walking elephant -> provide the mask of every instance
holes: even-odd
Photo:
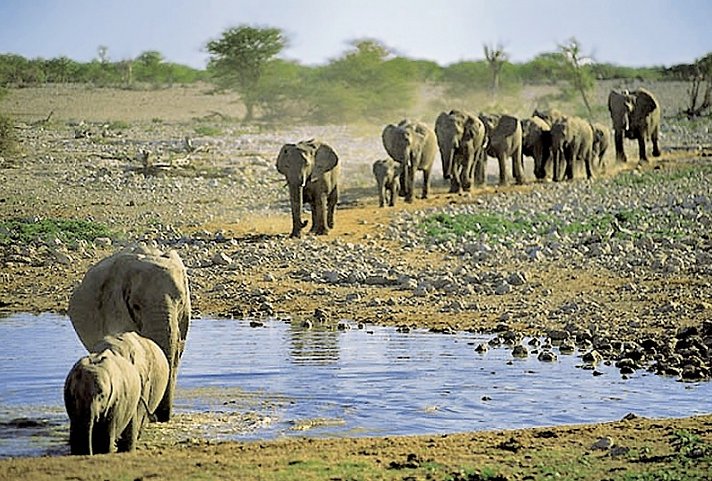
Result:
[[[401,164],[400,187],[406,202],[413,202],[415,173],[418,169],[423,172],[423,179],[422,198],[427,198],[429,190],[430,174],[437,151],[437,139],[433,130],[424,123],[404,119],[397,125],[390,124],[385,127],[382,133],[382,141],[386,151],[392,159]]]
[[[524,177],[522,159],[522,128],[519,119],[509,115],[494,115],[480,114],[479,117],[485,126],[487,138],[486,154],[497,159],[499,164],[499,184],[504,185],[508,184],[510,180],[506,163],[506,158],[511,156],[512,169],[512,173],[517,184],[524,184]]]
[[[395,206],[396,200],[400,186],[400,164],[396,163],[392,158],[376,160],[373,164],[372,170],[376,179],[379,197],[379,207],[384,207],[387,201],[390,207]]]
[[[573,116],[564,118],[554,123],[551,129],[553,168],[553,181],[561,181],[565,178],[570,179],[576,178],[584,166],[587,178],[592,178],[591,162],[592,158],[593,132],[589,121]]]
[[[93,454],[132,451],[147,419],[153,416],[164,394],[169,378],[169,366],[164,354],[154,342],[133,332],[128,332],[113,336],[107,336],[93,348],[93,352],[79,360],[70,371],[65,382],[64,395],[66,409],[70,419],[70,446],[72,454]]]
[[[436,119],[435,130],[441,157],[444,178],[451,180],[450,193],[457,193],[461,191],[469,191],[476,171],[482,170],[482,180],[484,176],[484,165],[482,165],[482,151],[484,147],[485,135],[485,127],[480,119],[468,113],[452,109],[449,113],[443,112]]]
[[[610,141],[610,136],[609,129],[607,126],[597,122],[592,122],[591,126],[593,134],[592,153],[592,157],[593,165],[597,171],[604,173],[606,169],[605,155],[607,151]]]
[[[163,352],[169,366],[169,377],[167,386],[155,413],[157,421],[168,421],[171,416],[174,393],[180,359],[184,350],[191,314],[190,292],[184,264],[175,251],[165,253],[143,246],[133,246],[102,260],[88,270],[81,283],[74,291],[69,302],[69,315],[75,330],[84,346],[91,351],[105,336],[134,331],[156,343]]]
[[[141,394],[140,376],[137,369],[125,358],[110,350],[92,353],[79,359],[71,369],[65,381],[64,390],[65,407],[70,419],[70,434],[69,438],[71,453],[75,455],[88,455],[132,450],[138,437],[138,422],[136,416]]]
[[[338,185],[340,169],[338,154],[327,144],[314,139],[294,143],[283,144],[276,161],[276,167],[279,173],[285,176],[288,184],[292,217],[292,230],[289,237],[297,238],[301,237],[301,230],[307,225],[307,221],[302,221],[302,213],[303,203],[311,204],[312,220],[311,232],[317,235],[326,235],[334,225],[334,212],[339,196],[339,189]]]
[[[553,170],[551,158],[551,127],[541,118],[536,115],[521,121],[522,129],[522,154],[534,158],[534,175],[538,180],[551,179],[553,175]]]
[[[652,155],[656,157],[660,156],[659,141],[659,133],[661,114],[660,106],[654,95],[643,87],[631,92],[625,91],[621,92],[611,91],[608,100],[608,106],[614,130],[614,142],[617,160],[623,162],[628,161],[624,149],[624,137],[638,140],[639,160],[648,161],[646,145],[648,138],[652,143]]]

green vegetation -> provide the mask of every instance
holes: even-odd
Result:
[[[14,243],[23,244],[29,244],[36,241],[47,242],[58,239],[65,243],[79,240],[92,241],[98,237],[112,237],[113,233],[105,226],[89,221],[73,219],[12,219],[0,221],[0,245],[6,245]]]
[[[423,219],[420,226],[428,236],[437,239],[445,239],[462,236],[472,233],[477,234],[500,235],[524,231],[530,233],[533,229],[532,221],[522,218],[511,220],[499,215],[491,214],[461,214],[451,215],[439,213]]]
[[[218,136],[222,134],[222,129],[216,126],[210,125],[199,125],[194,128],[196,135],[206,137],[214,137]]]

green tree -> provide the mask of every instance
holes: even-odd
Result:
[[[235,89],[241,95],[247,111],[245,120],[251,120],[254,115],[254,108],[259,93],[258,88],[260,80],[267,66],[286,46],[287,40],[283,32],[276,28],[263,28],[244,25],[227,29],[219,39],[207,42],[207,49],[211,56],[208,66],[219,85]]]

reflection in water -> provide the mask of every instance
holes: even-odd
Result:
[[[581,361],[577,355],[561,355],[556,363],[540,363],[534,356],[515,360],[508,349],[490,349],[485,355],[477,354],[474,348],[489,338],[469,333],[446,335],[415,331],[402,334],[391,328],[371,327],[339,332],[276,321],[267,322],[264,327],[252,328],[244,320],[193,320],[179,376],[175,403],[178,414],[207,420],[201,430],[212,439],[261,439],[287,435],[341,436],[350,435],[404,435],[618,420],[630,412],[649,417],[685,416],[706,412],[712,393],[712,383],[683,383],[642,372],[624,381],[614,367],[598,366],[602,376],[594,377],[591,372],[575,368]],[[62,402],[62,387],[67,371],[84,352],[67,317],[19,315],[0,320],[0,339],[13,341],[0,344],[0,372],[4,373],[0,395],[0,456],[66,452],[67,419]],[[225,425],[235,419],[246,419],[249,429]]]

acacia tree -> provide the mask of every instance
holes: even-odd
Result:
[[[582,55],[580,45],[576,38],[571,37],[566,44],[559,45],[559,49],[570,74],[570,80],[574,87],[580,94],[588,112],[590,118],[592,118],[592,110],[586,92],[592,89],[594,85],[594,79],[589,70],[585,67],[592,63],[592,59]]]
[[[703,115],[705,111],[712,107],[712,52],[697,60],[692,67],[691,84],[689,92],[689,106],[684,112],[691,118]],[[702,99],[700,102],[699,97],[702,90]]]
[[[503,66],[508,60],[508,55],[501,44],[497,44],[496,46],[491,46],[484,44],[483,46],[485,58],[489,66],[492,75],[491,84],[492,91],[496,95],[499,88],[501,71]]]
[[[275,28],[263,28],[244,25],[227,29],[219,39],[207,42],[207,49],[211,56],[208,66],[218,84],[236,90],[241,96],[246,108],[245,121],[253,119],[255,105],[257,100],[259,83],[267,65],[271,61],[286,47],[287,40],[282,30]]]

